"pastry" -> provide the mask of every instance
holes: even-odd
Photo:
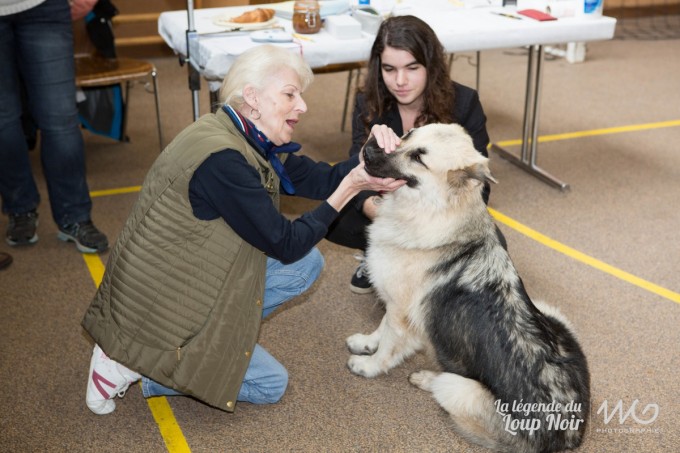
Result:
[[[262,8],[257,8],[257,9],[245,12],[239,16],[230,18],[230,22],[237,23],[255,23],[266,22],[270,20],[274,17],[275,11],[274,9]]]

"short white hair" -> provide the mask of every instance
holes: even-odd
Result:
[[[220,102],[227,104],[238,110],[242,107],[245,102],[243,95],[243,90],[247,84],[251,84],[257,89],[262,90],[269,82],[269,78],[276,74],[284,67],[292,69],[299,76],[302,92],[313,82],[313,73],[310,67],[299,54],[297,50],[289,49],[272,45],[259,45],[248,50],[237,57],[224,79],[219,94]]]

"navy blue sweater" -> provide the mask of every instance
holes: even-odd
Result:
[[[196,170],[190,182],[189,197],[194,215],[201,220],[211,220],[221,217],[241,238],[267,255],[285,263],[293,262],[305,256],[325,235],[329,226],[339,213],[325,201],[316,208],[294,220],[289,220],[277,210],[262,183],[258,171],[248,163],[240,152],[231,149],[227,149],[212,154]],[[290,154],[284,163],[284,167],[292,180],[297,196],[323,201],[330,196],[342,180],[359,162],[358,156],[353,156],[348,160],[332,166],[326,163],[317,163],[307,157]]]

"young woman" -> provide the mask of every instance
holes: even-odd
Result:
[[[380,26],[370,54],[364,88],[357,93],[352,120],[352,144],[349,155],[358,154],[374,125],[385,124],[400,136],[412,128],[431,123],[457,123],[464,127],[472,137],[475,148],[486,157],[489,139],[486,129],[486,117],[476,91],[451,80],[444,50],[432,28],[419,18],[412,16],[397,16],[386,19]],[[362,192],[347,205],[332,225],[326,239],[341,245],[366,251],[366,229],[375,215],[375,205],[381,200],[378,192]],[[351,280],[350,289],[357,294],[370,293],[372,289],[362,261]],[[488,200],[489,190],[487,186],[483,199]]]

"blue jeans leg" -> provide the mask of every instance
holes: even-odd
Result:
[[[268,257],[263,312],[263,317],[270,315],[276,308],[292,298],[301,294],[309,288],[319,276],[324,264],[324,258],[315,247],[310,253],[296,262],[285,265],[278,261]],[[278,402],[285,392],[288,381],[288,374],[286,369],[270,354],[260,345],[256,344],[237,399],[255,404],[268,404]],[[174,396],[183,394],[173,389],[165,387],[146,377],[142,377],[142,389],[144,397],[161,396]]]
[[[68,2],[61,0],[47,0],[42,4],[17,14],[0,17],[0,57],[3,62],[0,71],[3,81],[0,85],[0,102],[3,106],[0,115],[0,185],[4,212],[20,213],[35,209],[39,199],[31,171],[27,148],[20,121],[22,106],[18,88],[20,79],[25,84],[29,111],[40,131],[41,161],[47,185],[53,218],[59,226],[90,219],[91,201],[86,180],[84,145],[77,114],[75,95],[75,74],[72,26]]]
[[[260,345],[256,344],[247,370],[237,398],[238,401],[244,401],[256,404],[267,404],[277,402],[283,395],[286,389],[288,381],[288,374],[286,369]],[[163,396],[180,396],[184,394],[171,388],[166,387],[146,377],[142,377],[142,392],[144,397]]]
[[[272,258],[267,258],[267,265],[263,312],[263,318],[267,317],[277,308],[284,303],[292,298],[297,296],[309,289],[319,276],[324,265],[324,260],[322,255],[315,246],[306,256],[295,262],[290,264],[284,264]]]

